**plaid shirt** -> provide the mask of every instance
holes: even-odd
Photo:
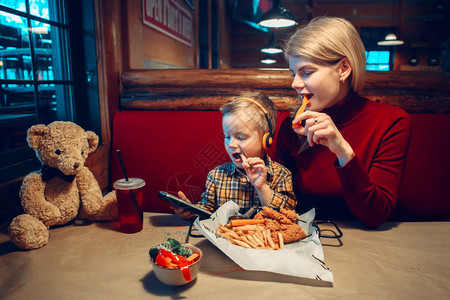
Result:
[[[253,206],[261,206],[260,200],[256,191],[243,171],[235,167],[234,163],[228,162],[218,166],[209,172],[206,183],[206,189],[202,196],[202,200],[197,204],[211,211],[215,211],[219,207],[228,201],[233,201],[238,204],[242,211],[246,211]],[[295,209],[297,201],[293,189],[291,172],[279,163],[272,161],[266,154],[265,162],[267,173],[267,183],[272,190],[272,200],[269,207],[276,208]]]

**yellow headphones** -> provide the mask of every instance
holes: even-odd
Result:
[[[262,145],[265,150],[268,150],[271,146],[273,142],[273,136],[272,131],[273,133],[273,128],[267,111],[262,105],[253,99],[249,98],[239,98],[236,100],[242,100],[250,102],[254,104],[261,109],[261,110],[264,114],[267,121],[269,127],[269,131],[263,134]]]

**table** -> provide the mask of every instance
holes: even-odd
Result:
[[[244,271],[205,238],[189,238],[189,242],[201,248],[204,253],[201,271],[197,279],[185,286],[175,287],[166,286],[157,280],[149,263],[148,252],[150,247],[172,237],[181,240],[186,238],[188,223],[174,215],[151,213],[144,213],[144,230],[134,234],[124,234],[119,231],[117,222],[94,223],[84,226],[72,225],[51,229],[49,244],[40,249],[29,251],[20,251],[10,241],[5,232],[0,233],[0,299],[188,299],[406,299],[450,299],[450,222],[387,223],[377,230],[366,230],[357,222],[337,222],[344,235],[341,239],[322,239],[326,265],[333,271],[334,281],[332,286],[325,286],[319,282],[263,272]]]

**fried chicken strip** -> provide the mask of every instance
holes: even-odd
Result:
[[[256,214],[255,219],[258,218],[268,218],[276,221],[281,224],[286,224],[290,225],[294,223],[285,215],[271,208],[263,206],[265,207],[262,208],[263,210]]]
[[[297,220],[298,214],[294,211],[283,209],[278,212],[272,209],[267,207],[263,207],[263,210],[257,213],[254,218],[257,219],[265,219],[266,221],[264,225],[265,229],[270,229],[272,239],[275,243],[279,243],[278,232],[282,234],[284,243],[288,243],[295,242],[301,239],[306,237],[306,235],[299,225],[297,224]]]

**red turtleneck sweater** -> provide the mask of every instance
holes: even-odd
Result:
[[[298,151],[302,142],[297,134],[291,129],[292,119],[288,117],[283,121],[278,134],[276,150],[277,160],[289,168],[293,174],[294,186],[298,202],[296,211],[303,212],[315,206],[317,218],[333,220],[357,218],[367,227],[376,228],[385,222],[393,213],[397,202],[401,180],[405,164],[410,135],[410,122],[409,115],[401,109],[371,101],[350,91],[348,96],[336,106],[322,111],[330,116],[343,136],[351,146],[357,155],[343,167],[338,166],[337,157],[329,149],[321,145],[315,145],[298,155]]]

